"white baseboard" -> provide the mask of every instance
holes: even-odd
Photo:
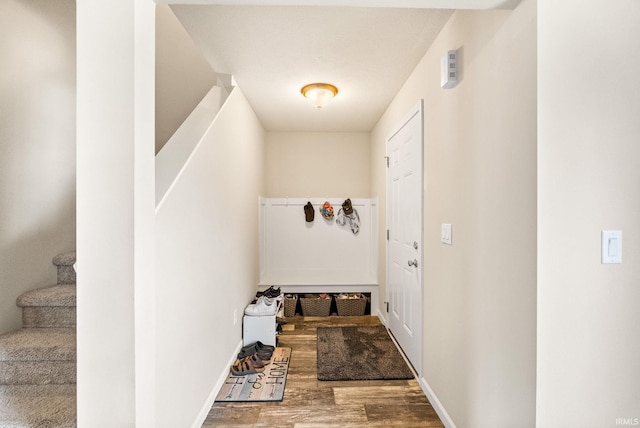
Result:
[[[381,312],[379,308],[377,310],[377,315],[383,325],[388,326],[388,320],[386,316]]]
[[[445,426],[447,428],[456,428],[455,424],[425,379],[421,375],[416,372],[392,334],[389,334],[401,355],[416,377],[421,388],[427,397],[432,406]],[[388,328],[388,318],[378,308],[377,315],[383,324]]]
[[[225,367],[225,369],[221,374],[200,411],[191,427],[194,428],[200,428],[204,422],[213,404],[218,393],[224,384],[229,374],[228,370],[226,368],[231,366],[236,360],[239,352],[243,344],[242,339],[238,344]]]
[[[446,428],[456,428],[456,426],[444,407],[435,394],[423,376],[419,378],[419,383],[422,389],[426,395],[429,401],[443,423]]]

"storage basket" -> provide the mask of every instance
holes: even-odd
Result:
[[[365,312],[367,301],[366,297],[361,294],[356,298],[337,298],[337,296],[335,300],[336,302],[337,312],[339,316],[361,316],[365,314]]]
[[[303,316],[318,317],[326,317],[330,315],[330,311],[332,299],[331,298],[327,299],[318,297],[320,296],[310,297],[305,297],[300,298]]]
[[[291,296],[293,297],[286,297],[285,295],[284,302],[284,316],[287,317],[291,317],[295,316],[296,309],[297,303],[298,300],[296,295]]]

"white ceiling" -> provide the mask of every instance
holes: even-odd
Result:
[[[267,131],[311,131],[334,132],[370,131],[452,14],[452,10],[375,7],[259,6],[201,5],[173,4],[171,8],[217,72],[232,75],[252,106]],[[339,94],[324,108],[320,110],[313,108],[300,93],[301,86],[315,82],[331,83],[339,87]],[[504,4],[504,0],[473,0],[477,3]],[[291,4],[292,0],[261,0],[265,3]],[[363,0],[351,0],[350,4],[363,3]],[[415,2],[417,0],[403,0],[402,4]],[[217,3],[229,3],[221,0],[212,0]],[[314,0],[303,0],[303,4]],[[470,0],[456,0],[463,3]]]

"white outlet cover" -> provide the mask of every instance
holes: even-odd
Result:
[[[441,224],[441,242],[448,245],[452,245],[452,225],[450,224],[443,224],[445,223]]]

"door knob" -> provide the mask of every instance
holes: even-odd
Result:
[[[413,266],[417,268],[418,266],[418,262],[415,258],[413,261],[409,260],[408,262],[408,266]]]

